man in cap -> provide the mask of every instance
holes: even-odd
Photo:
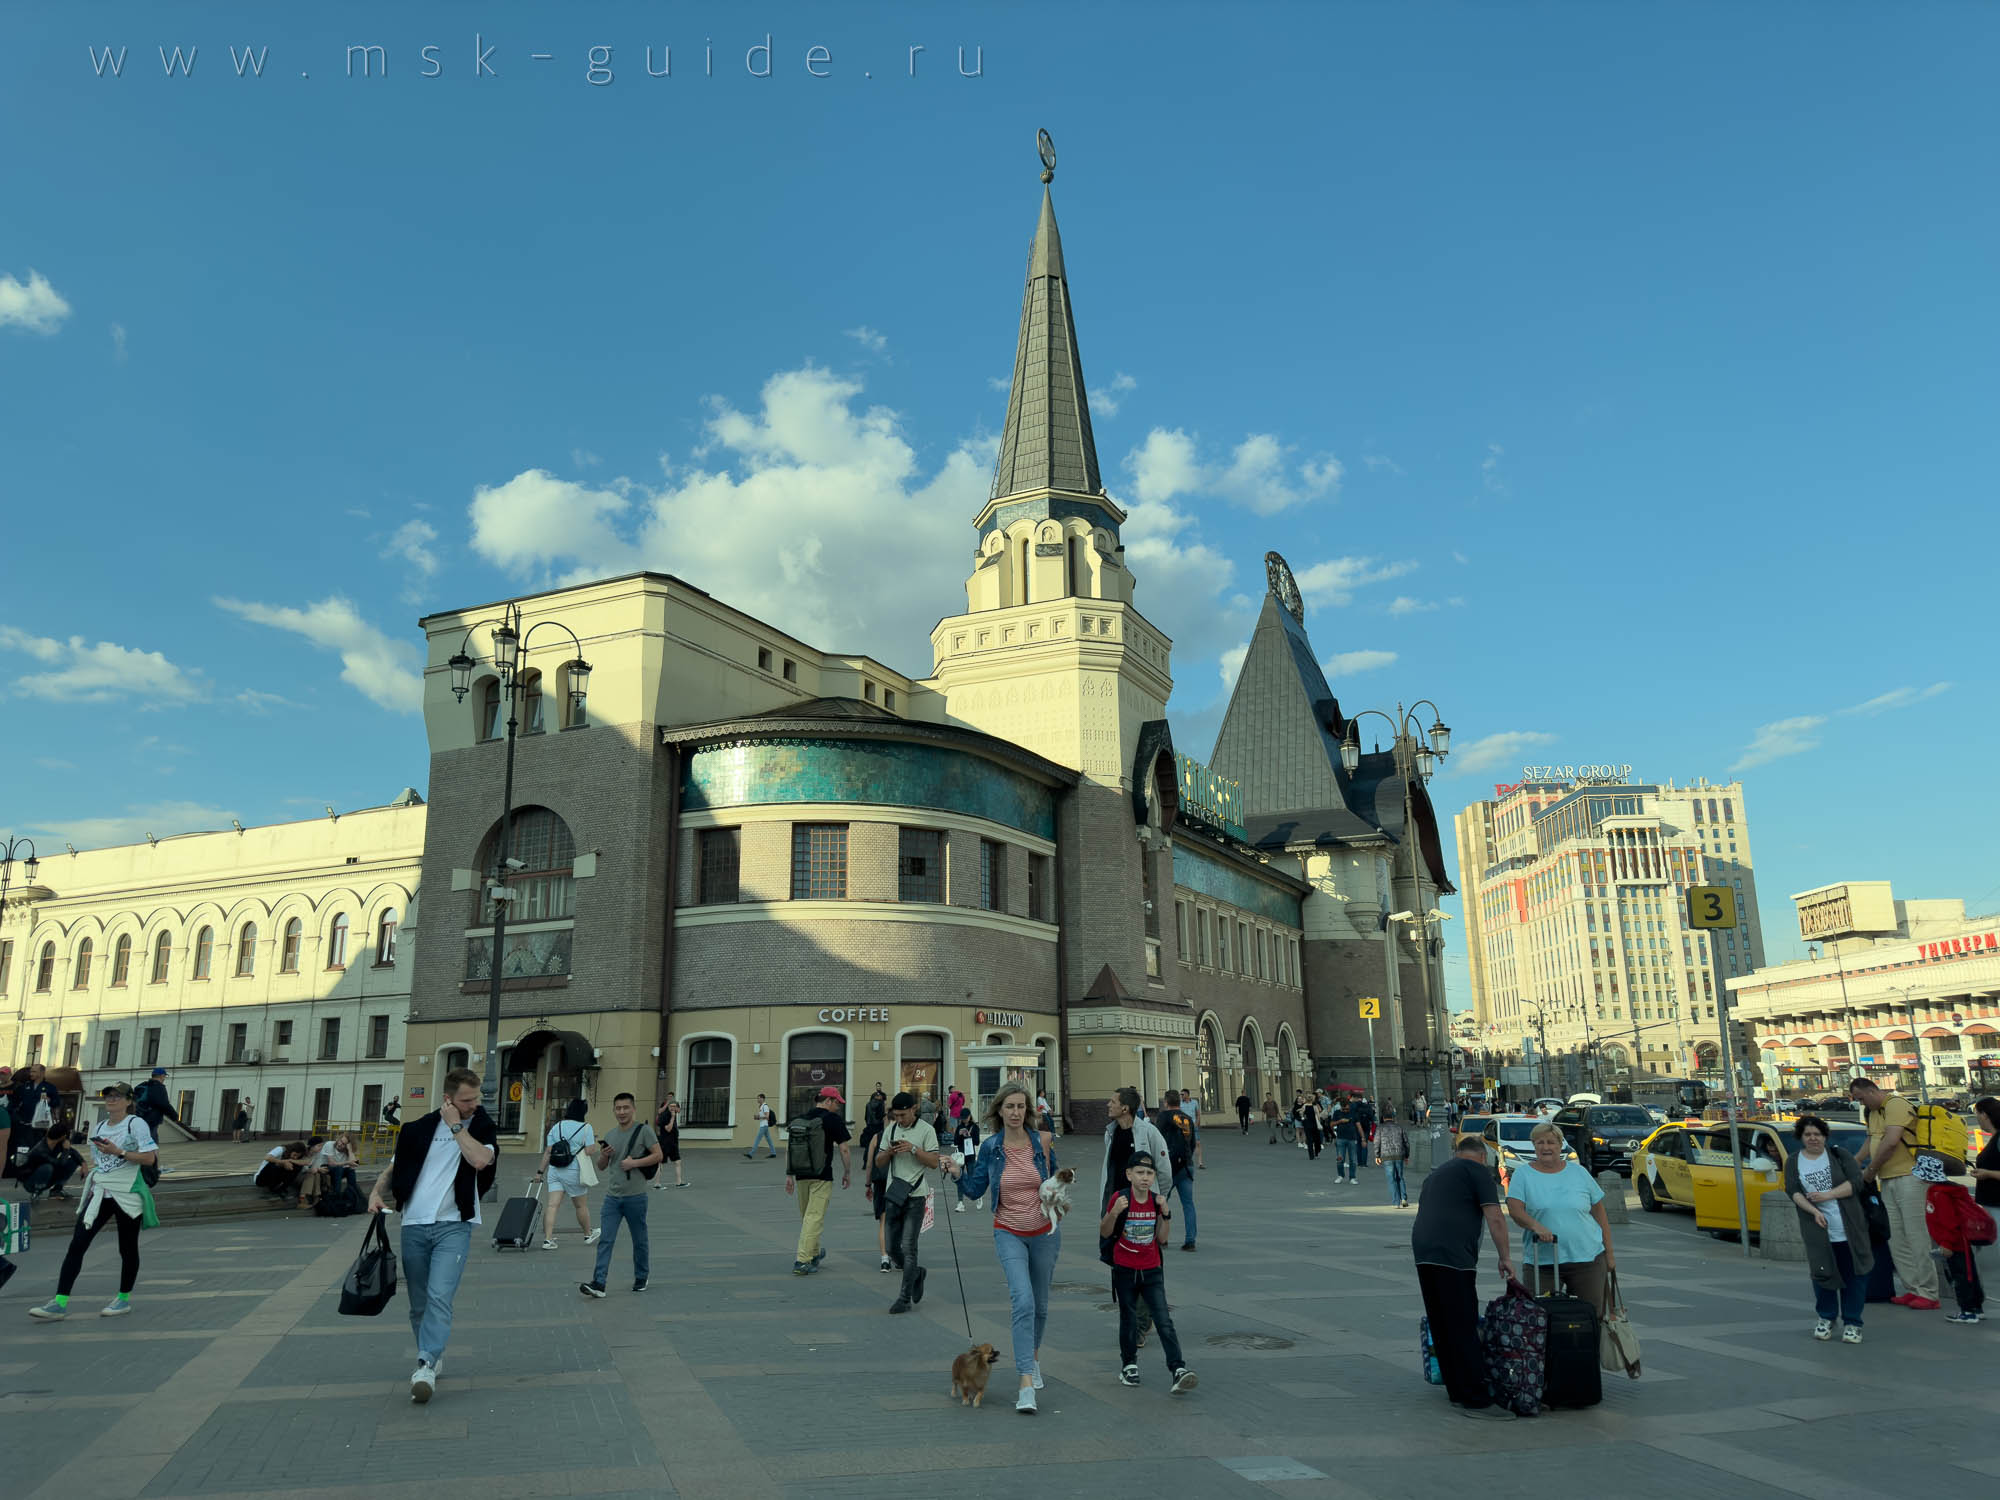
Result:
[[[829,1084],[819,1090],[817,1106],[787,1124],[788,1146],[786,1193],[796,1196],[802,1222],[792,1274],[804,1276],[817,1270],[826,1253],[820,1244],[831,1188],[833,1147],[838,1146],[842,1164],[841,1189],[848,1189],[851,1179],[850,1133],[844,1118],[844,1099],[837,1087]],[[803,1164],[805,1155],[816,1155],[820,1164],[816,1171],[809,1171]],[[815,1153],[808,1142],[811,1131],[823,1135]]]

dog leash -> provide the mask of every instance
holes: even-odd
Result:
[[[954,1206],[944,1209],[941,1215],[947,1222],[948,1237],[951,1244],[955,1271],[961,1296],[962,1311],[964,1315],[969,1343],[973,1342],[969,1316],[969,1305],[967,1301],[955,1241],[955,1230],[952,1223]],[[940,1175],[951,1185],[956,1196],[957,1182],[947,1171]]]

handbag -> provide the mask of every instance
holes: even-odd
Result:
[[[576,1158],[579,1171],[579,1181],[582,1186],[587,1187],[598,1186],[599,1178],[591,1158],[590,1151],[586,1150]]]
[[[1641,1357],[1639,1341],[1623,1302],[1615,1270],[1608,1272],[1605,1296],[1607,1311],[1599,1323],[1600,1367],[1608,1371],[1622,1371],[1634,1380],[1639,1379],[1641,1371]]]
[[[914,1190],[914,1184],[908,1180],[895,1176],[892,1167],[885,1167],[883,1179],[883,1200],[886,1207],[901,1208],[907,1203]],[[882,1150],[887,1150],[895,1144],[894,1134],[898,1126],[891,1123],[888,1143]]]
[[[375,1316],[385,1309],[395,1295],[397,1276],[396,1258],[389,1245],[383,1213],[372,1213],[361,1251],[343,1281],[338,1311],[342,1315]]]

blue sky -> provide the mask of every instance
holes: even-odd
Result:
[[[1062,152],[1055,190],[1105,475],[1123,503],[1140,607],[1175,637],[1177,739],[1205,754],[1275,546],[1306,586],[1311,635],[1349,709],[1427,696],[1444,707],[1462,751],[1432,791],[1447,812],[1532,762],[1629,761],[1643,778],[1746,775],[1772,955],[1792,952],[1787,893],[1838,878],[1891,878],[1899,894],[2000,902],[1991,766],[1995,424],[1995,11],[1970,5],[715,6],[495,4],[12,7],[0,25],[0,129],[13,141],[0,248],[0,826],[79,845],[382,802],[427,775],[413,689],[421,613],[630,566],[663,567],[831,648],[866,650],[920,675],[933,620],[956,610],[1005,396],[1044,125]],[[388,77],[346,77],[348,45],[381,44]],[[158,47],[196,47],[192,77],[164,78]],[[745,51],[770,33],[772,77],[748,77]],[[123,77],[98,76],[90,49],[126,48]],[[610,47],[611,83],[586,82],[590,46]]]

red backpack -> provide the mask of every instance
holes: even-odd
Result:
[[[1993,1219],[1963,1186],[1955,1183],[1932,1183],[1927,1190],[1926,1226],[1934,1243],[1948,1254],[1966,1253],[1969,1258],[1972,1247],[1995,1243],[1996,1233]]]

